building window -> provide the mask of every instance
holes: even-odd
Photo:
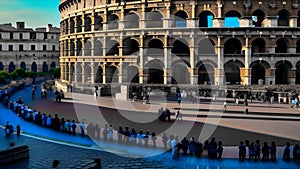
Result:
[[[10,35],[10,39],[13,39],[13,33],[11,31]]]
[[[0,32],[0,39],[2,39],[2,34]]]
[[[35,51],[35,45],[31,45],[31,51]]]
[[[55,45],[52,45],[52,51],[55,51]]]
[[[51,36],[51,39],[54,39],[54,36]]]
[[[23,51],[24,49],[23,50],[23,45],[19,45],[19,51]]]
[[[21,32],[19,35],[19,39],[22,40],[23,38],[23,34]]]
[[[2,45],[0,45],[0,51],[2,51]]]
[[[13,45],[12,45],[7,46],[9,47],[9,51],[13,51]]]
[[[45,45],[43,45],[43,51],[46,51],[47,50],[47,46]]]

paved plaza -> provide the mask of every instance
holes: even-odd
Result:
[[[276,140],[283,140],[282,143],[289,141],[293,144],[299,142],[300,138],[299,130],[299,110],[290,109],[288,104],[274,104],[270,105],[257,102],[250,103],[248,107],[250,114],[243,114],[245,106],[237,106],[229,103],[227,112],[222,113],[222,101],[215,104],[201,103],[200,106],[186,102],[180,106],[174,102],[162,103],[164,102],[152,102],[152,104],[142,104],[141,102],[121,101],[116,102],[109,98],[102,97],[94,98],[92,102],[87,102],[94,96],[70,93],[65,93],[67,99],[63,100],[63,103],[57,103],[53,101],[53,94],[49,94],[50,99],[44,100],[40,99],[39,96],[33,101],[29,95],[30,87],[14,94],[11,100],[15,100],[21,95],[24,99],[24,103],[33,107],[39,110],[40,107],[51,107],[50,111],[63,109],[62,111],[69,110],[69,107],[64,104],[81,104],[92,106],[101,105],[103,111],[115,107],[129,111],[133,109],[129,105],[134,106],[134,111],[137,110],[149,119],[157,117],[157,109],[162,106],[167,107],[174,111],[180,108],[183,113],[184,120],[181,125],[186,125],[194,120],[196,115],[196,122],[209,122],[212,126],[214,121],[208,119],[218,119],[218,125],[220,126],[213,135],[220,139],[224,140],[225,147],[223,160],[215,160],[207,158],[199,158],[188,156],[180,156],[178,160],[171,160],[171,152],[165,152],[158,148],[157,149],[134,146],[128,146],[120,145],[115,142],[109,143],[101,142],[95,142],[87,137],[75,136],[45,128],[23,120],[12,111],[6,108],[1,105],[0,122],[1,126],[4,126],[8,120],[14,125],[20,124],[23,131],[20,137],[14,135],[8,138],[4,136],[4,132],[0,136],[0,148],[4,149],[8,148],[8,142],[13,141],[18,145],[28,145],[30,149],[30,159],[1,167],[2,168],[50,168],[54,159],[60,160],[60,168],[88,168],[92,166],[94,158],[101,158],[103,168],[263,168],[267,167],[278,168],[300,168],[299,162],[284,162],[281,157],[282,155],[282,144],[278,148],[278,162],[273,162],[247,161],[239,162],[237,158],[237,145],[240,139],[256,137],[259,139],[267,141]],[[236,131],[237,137],[229,139],[225,139],[228,132],[232,134]],[[171,124],[167,122],[158,122],[167,125]],[[161,141],[158,140],[158,147]],[[154,155],[149,157],[149,153]],[[133,111],[133,114],[138,113]],[[54,107],[58,109],[51,109]]]

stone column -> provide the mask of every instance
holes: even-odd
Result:
[[[107,46],[107,39],[106,41],[107,37],[106,35],[104,36],[103,37],[103,47],[102,45],[103,49],[102,47],[103,53],[103,54],[101,55],[106,56],[106,52],[107,48],[106,50]]]
[[[140,35],[140,40],[139,53],[140,63],[138,63],[139,65],[139,83],[142,84],[144,83],[144,71],[143,73],[144,69],[144,40],[143,35]]]
[[[297,69],[295,68],[291,68],[289,72],[288,77],[289,84],[295,84],[296,82],[296,73]]]
[[[221,37],[222,36],[218,35],[218,43],[215,48],[216,48],[217,52],[217,65],[218,67],[214,69],[214,75],[215,81],[215,85],[223,85],[224,83],[224,67],[223,69],[224,61],[224,47],[221,42]]]
[[[95,11],[93,11],[91,15],[91,31],[94,31],[95,21]]]
[[[199,27],[199,19],[197,15],[196,17],[196,9],[197,1],[190,1],[190,5],[192,6],[192,14],[190,18],[187,18],[187,26],[188,28],[192,28]]]
[[[268,68],[270,69],[266,69],[265,76],[265,84],[268,85],[273,84],[274,86],[275,82],[275,72],[276,68]]]
[[[62,80],[66,80],[65,77],[65,64],[62,62],[60,62],[60,71],[61,69],[60,74],[60,79]]]
[[[121,31],[122,30],[125,28],[125,22],[124,17],[125,19],[124,14],[124,8],[121,8],[120,19],[119,17],[119,21],[118,25],[119,23],[118,27]]]
[[[78,82],[77,77],[78,74],[77,69],[77,63],[75,61],[74,66],[74,74],[73,72],[74,76],[74,82],[77,83]]]
[[[265,20],[263,20],[262,25],[262,27],[277,27],[278,23],[277,18],[276,16],[267,16]]]
[[[82,43],[81,50],[81,56],[85,56],[85,40],[84,36],[81,40],[81,45]]]
[[[165,36],[164,41],[164,67],[165,65],[164,70],[164,84],[171,84],[172,75],[171,66],[171,50],[172,46],[167,46],[168,44],[168,38],[169,37]]]
[[[81,24],[82,29],[82,33],[86,32],[85,31],[85,13],[83,11],[82,16],[82,26]]]
[[[123,79],[122,81],[123,75],[123,71],[122,73],[123,69],[123,63],[122,59],[120,59],[119,66],[119,70],[118,79],[118,83],[123,83]]]
[[[288,45],[287,48],[287,53],[295,54],[296,53],[297,45]]]
[[[245,54],[245,66],[244,68],[240,68],[241,84],[244,85],[250,85],[251,83],[251,68],[250,70],[249,66],[251,62],[251,45],[249,43],[249,39],[250,38],[246,37]]]
[[[146,23],[145,19],[146,19],[145,4],[142,4],[142,10],[139,22],[139,28],[141,29],[146,28]]]
[[[297,26],[297,24],[298,16],[290,16],[289,19],[289,27],[293,27],[296,28]]]
[[[103,17],[103,31],[107,30],[107,25],[108,27],[107,22],[107,9],[105,9]]]
[[[198,51],[198,46],[195,46],[195,33],[193,32],[192,31],[190,43],[189,49],[190,47],[190,64],[191,66],[189,71],[190,73],[190,84],[192,85],[197,84],[198,80],[198,74],[199,73],[195,72],[195,60],[196,56],[195,52]]]
[[[66,34],[70,34],[71,25],[70,22],[71,24],[70,20],[71,22],[70,14],[67,19],[68,24],[68,28]]]
[[[77,33],[77,14],[74,18],[74,33]]]
[[[72,74],[71,69],[71,63],[69,61],[68,68],[68,79],[71,84],[72,81],[72,77],[71,79]]]
[[[213,20],[213,27],[217,27],[220,28],[224,27],[224,22],[225,18],[222,17],[222,9],[223,5],[221,1],[219,1],[218,0],[217,5],[218,10],[217,17],[216,16]]]
[[[170,11],[170,4],[169,2],[165,2],[166,11],[165,18],[163,18],[163,28],[168,28],[172,27],[173,18],[171,18]]]
[[[95,82],[95,72],[94,68],[95,70],[94,63],[95,62],[91,62],[90,66],[91,68],[91,83],[94,84]]]
[[[103,75],[102,80],[103,78],[103,84],[106,84],[106,62],[104,62],[103,65]]]
[[[95,45],[94,38],[95,40],[94,36],[92,36],[90,41],[91,43],[91,50],[90,48],[91,52],[91,56],[94,56]]]
[[[78,56],[77,53],[77,39],[74,39],[74,56]]]
[[[85,83],[85,63],[84,61],[81,65],[82,69],[82,75],[81,73],[82,79],[82,83]]]
[[[123,34],[121,31],[120,35],[119,46],[119,57],[121,58],[123,55]]]

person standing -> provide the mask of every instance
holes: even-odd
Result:
[[[262,152],[263,156],[262,155],[262,160],[267,161],[269,160],[269,151],[270,147],[268,146],[267,142],[264,142],[264,144],[262,148]]]
[[[162,137],[162,141],[164,146],[164,150],[167,150],[168,149],[168,145],[167,147],[168,143],[168,139],[169,139],[166,134],[165,132]]]
[[[217,152],[218,154],[217,158],[219,159],[223,158],[222,157],[223,152],[222,141],[219,141],[218,144]]]
[[[270,151],[271,161],[276,161],[276,154],[277,150],[275,142],[272,142],[270,147]]]
[[[245,159],[246,155],[246,146],[245,146],[243,141],[241,141],[239,147],[239,160],[242,161]]]
[[[284,148],[283,156],[283,160],[288,161],[290,160],[290,144],[291,143],[287,142],[285,147]]]

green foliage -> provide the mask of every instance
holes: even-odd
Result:
[[[18,73],[20,77],[24,78],[26,76],[25,71],[25,70],[21,68],[18,68],[13,71]]]
[[[0,84],[6,84],[6,77],[2,75],[0,75]]]
[[[4,71],[0,71],[0,76],[3,76],[7,79],[11,78],[10,74],[9,73]]]
[[[60,68],[55,68],[53,74],[54,78],[60,78]]]
[[[19,76],[18,72],[14,71],[10,73],[11,78],[14,80],[18,79],[19,77]]]

